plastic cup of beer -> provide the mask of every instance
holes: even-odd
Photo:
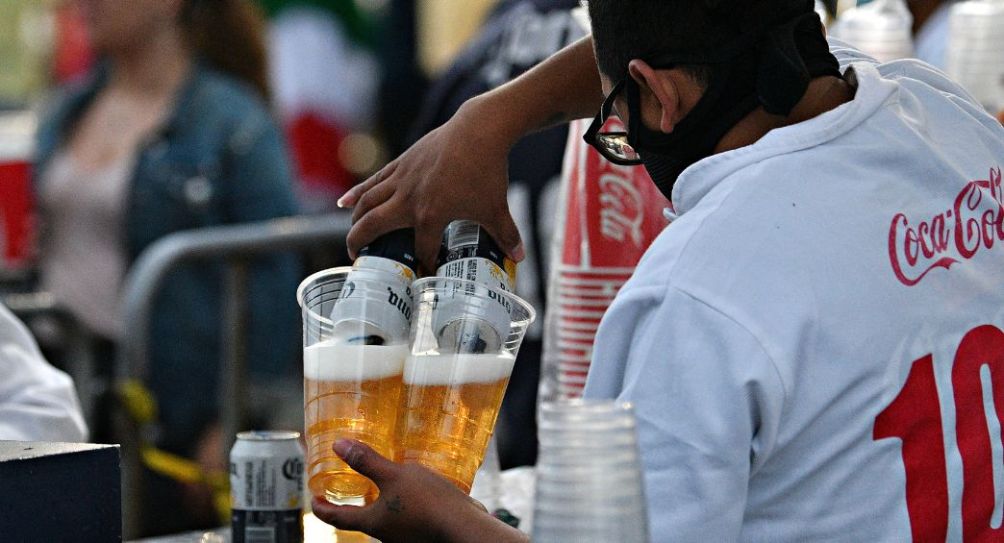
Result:
[[[298,288],[297,297],[302,310],[303,322],[304,396],[308,487],[313,495],[334,503],[360,505],[374,501],[379,491],[370,480],[352,470],[331,450],[335,440],[345,438],[359,440],[386,457],[393,458],[394,429],[402,386],[402,373],[408,350],[409,318],[411,311],[410,290],[393,274],[377,270],[361,270],[345,267],[321,271],[305,279]],[[407,290],[408,299],[403,301],[392,285],[398,290]]]
[[[484,457],[521,342],[528,327],[535,318],[535,311],[527,302],[510,293],[468,280],[436,277],[417,280],[413,285],[415,312],[413,319],[410,352],[404,367],[404,385],[397,423],[397,462],[419,463],[441,474],[469,494],[476,471]]]

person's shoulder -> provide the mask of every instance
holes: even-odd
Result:
[[[248,83],[205,64],[201,63],[197,66],[194,76],[194,89],[191,98],[193,107],[216,112],[233,120],[240,120],[252,116],[264,116],[268,114],[268,108],[263,96]]]
[[[963,87],[937,68],[923,61],[916,59],[901,59],[878,65],[876,68],[882,79],[896,83],[897,93],[896,108],[909,118],[915,118],[922,114],[924,118],[933,119],[957,125],[967,123],[974,128],[980,126],[995,139],[1001,136],[1002,130],[1000,122],[988,113],[979,100]]]
[[[680,265],[687,255],[690,243],[700,223],[696,213],[679,217],[670,224],[655,238],[638,263],[629,281],[623,290],[629,293],[660,300],[667,291],[678,286],[686,268]]]
[[[959,97],[975,103],[976,101],[963,87],[954,81],[946,74],[937,68],[921,60],[914,58],[907,58],[892,61],[878,65],[878,71],[884,78],[900,81],[914,81],[934,88],[944,93]]]
[[[106,71],[103,64],[99,64],[96,68],[84,75],[59,86],[48,93],[42,100],[37,114],[38,124],[35,134],[35,150],[34,159],[36,167],[35,174],[42,170],[62,140],[66,128],[100,89],[106,79]]]
[[[50,129],[62,125],[73,110],[101,87],[106,79],[104,66],[99,65],[98,67],[84,75],[76,78],[51,90],[42,100],[39,115],[40,123],[38,132],[42,133]]]
[[[236,150],[247,149],[264,134],[273,133],[277,130],[276,123],[263,97],[248,83],[201,63],[197,68],[188,92],[183,95],[180,103],[182,123],[193,131],[221,138]]]

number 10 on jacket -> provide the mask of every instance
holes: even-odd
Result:
[[[1004,540],[1004,526],[993,527],[992,518],[995,506],[994,471],[991,439],[1001,437],[990,434],[983,396],[991,396],[997,421],[1004,421],[1004,331],[990,324],[974,328],[965,334],[956,352],[951,371],[956,419],[955,433],[963,469],[963,487],[961,505],[963,541],[967,543]],[[944,542],[947,536],[950,513],[946,459],[941,412],[935,379],[933,355],[929,354],[914,361],[905,384],[897,396],[876,419],[872,439],[898,438],[902,440],[902,454],[906,475],[906,498],[913,540],[917,542]],[[990,390],[983,391],[984,365],[988,368]]]

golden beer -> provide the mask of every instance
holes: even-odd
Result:
[[[349,468],[331,449],[335,441],[344,438],[362,441],[384,456],[394,457],[394,430],[402,385],[402,375],[407,346],[351,345],[328,340],[308,346],[304,351],[305,401],[305,421],[307,440],[307,465],[308,487],[313,495],[337,503],[358,502],[361,497],[366,503],[372,502],[378,494],[376,486],[368,479]]]
[[[514,363],[514,356],[506,354],[462,354],[409,356],[405,363],[403,396],[398,414],[397,431],[396,460],[400,462],[416,462],[430,468],[452,481],[462,490],[469,493],[475,474],[483,459],[502,401]]]

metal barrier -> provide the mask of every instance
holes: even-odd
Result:
[[[181,264],[202,259],[223,259],[226,263],[223,305],[223,354],[220,369],[221,428],[226,440],[223,454],[228,452],[237,431],[241,428],[247,412],[243,394],[246,390],[246,342],[248,309],[245,303],[248,284],[249,258],[269,253],[306,250],[330,242],[343,243],[351,225],[348,212],[327,215],[282,219],[260,223],[206,228],[176,233],[157,241],[142,253],[128,275],[124,289],[124,319],[128,328],[122,339],[117,370],[120,383],[143,379],[147,374],[150,322],[155,298],[168,274]],[[122,445],[123,518],[125,539],[136,537],[142,510],[142,472],[139,429],[122,410],[117,410],[116,426]]]

